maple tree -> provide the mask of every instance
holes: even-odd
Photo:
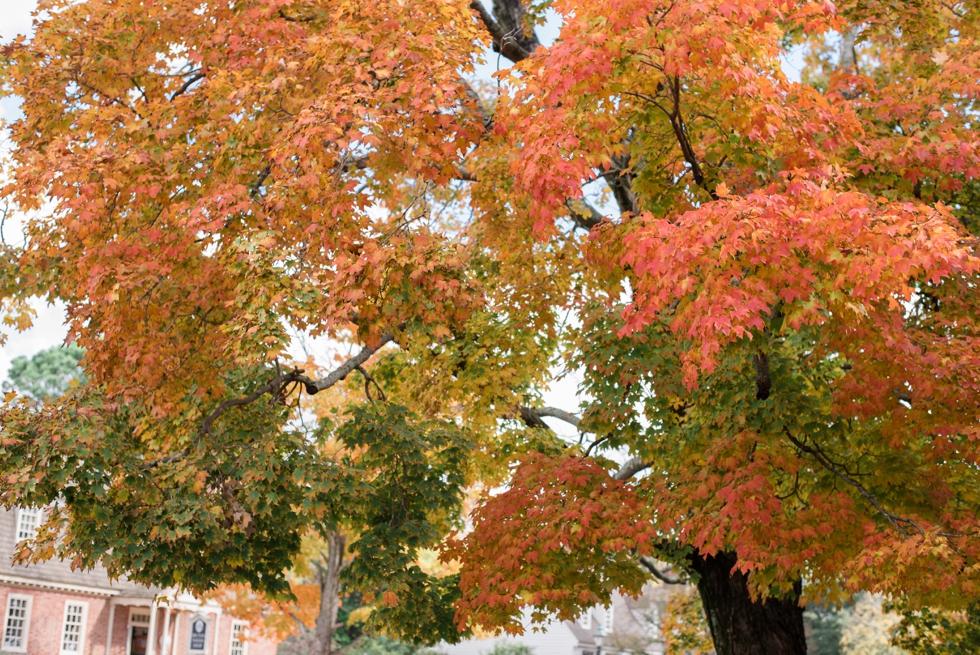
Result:
[[[5,504],[56,504],[25,557],[63,556],[141,580],[204,591],[219,583],[248,583],[258,591],[282,594],[303,533],[354,530],[347,584],[378,597],[372,625],[414,641],[455,638],[476,626],[520,630],[520,612],[570,619],[615,591],[636,592],[663,560],[696,581],[717,653],[804,653],[801,599],[841,602],[859,589],[888,594],[917,606],[959,611],[978,596],[978,268],[980,144],[974,126],[980,82],[979,8],[964,1],[645,0],[474,1],[350,0],[199,1],[44,0],[31,38],[3,47],[2,84],[23,101],[3,196],[16,208],[35,211],[24,248],[4,246],[0,276],[6,323],[23,326],[31,295],[65,301],[72,339],[84,349],[85,383],[44,408],[16,400],[4,406],[0,496]],[[473,530],[445,544],[444,558],[460,562],[459,577],[430,577],[416,565],[418,550],[438,543],[458,512],[464,485],[508,483],[471,514]],[[352,354],[320,374],[285,363],[292,330],[349,342]],[[314,429],[302,429],[305,397],[363,380],[362,400]],[[542,406],[542,393],[563,370],[582,371],[580,414]],[[489,86],[470,80],[487,44],[515,64]],[[561,39],[545,47],[533,31],[550,7],[562,17]],[[545,417],[569,422],[582,436],[575,444],[549,430]],[[782,68],[790,52],[802,53],[806,66],[798,82]],[[323,445],[340,441],[347,455],[330,455]],[[604,456],[616,451],[631,457],[622,467]]]

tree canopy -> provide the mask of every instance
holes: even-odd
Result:
[[[840,602],[859,590],[888,594],[916,607],[958,612],[980,596],[978,438],[980,434],[980,253],[980,146],[975,125],[980,84],[980,8],[970,1],[825,0],[493,0],[236,0],[42,0],[32,37],[3,47],[2,88],[23,99],[2,197],[34,215],[23,248],[4,246],[0,273],[7,323],[22,320],[26,300],[39,295],[66,303],[72,339],[84,349],[85,382],[43,409],[12,401],[3,409],[0,496],[4,504],[56,504],[29,557],[57,554],[143,580],[203,591],[226,581],[277,594],[306,531],[354,530],[349,584],[378,596],[373,625],[411,641],[451,638],[476,626],[521,630],[521,611],[570,619],[616,590],[635,593],[665,560],[697,582],[717,653],[801,652],[803,599]],[[464,486],[507,487],[487,496],[443,553],[461,564],[459,577],[429,577],[414,563],[419,549],[434,546],[457,520]],[[351,354],[335,362],[293,363],[285,353],[295,332],[349,343]],[[579,408],[546,408],[542,395],[556,379],[579,374]],[[359,392],[312,428],[303,421],[321,393],[343,387]],[[513,63],[488,85],[473,76],[488,47]],[[550,9],[562,18],[560,38],[546,47],[534,32]],[[562,439],[545,418],[568,423],[580,436]],[[785,74],[794,60],[805,62],[799,80]]]

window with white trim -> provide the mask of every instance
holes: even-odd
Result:
[[[231,636],[230,655],[246,655],[246,647],[247,643],[244,639],[246,624],[240,621],[232,621]]]
[[[17,510],[16,539],[19,542],[26,539],[33,539],[36,537],[41,517],[41,510],[37,508],[28,508],[22,507]]]
[[[60,653],[65,654],[76,654],[83,652],[84,642],[84,632],[88,603],[77,601],[67,601],[65,611]]]
[[[140,626],[149,627],[150,621],[150,608],[138,607],[140,608],[130,608],[129,624],[133,626]]]
[[[604,635],[610,635],[613,631],[613,622],[614,614],[612,601],[610,601],[610,605],[604,609],[602,627]]]
[[[0,649],[6,652],[23,653],[27,651],[27,644],[32,603],[32,596],[15,594],[10,594],[8,598],[4,623],[2,647]]]
[[[579,617],[578,622],[581,627],[587,630],[592,630],[592,612],[591,608],[583,612]]]

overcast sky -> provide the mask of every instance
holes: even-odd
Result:
[[[63,343],[66,335],[64,308],[50,306],[42,301],[35,304],[38,315],[33,328],[23,333],[9,334],[7,342],[0,348],[0,380],[5,380],[11,359],[19,355],[31,355],[45,348]],[[31,12],[36,6],[36,0],[2,0],[3,7],[0,11],[0,43],[7,43],[18,34],[29,35],[31,27]],[[18,102],[13,98],[0,98],[0,119],[9,120],[15,119],[19,115]],[[4,235],[10,240],[19,240],[19,236],[11,234],[11,227],[8,223]],[[3,145],[7,145],[6,135],[0,135]]]

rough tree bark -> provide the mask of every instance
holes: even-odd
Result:
[[[337,624],[340,590],[340,574],[343,568],[343,560],[346,543],[346,536],[331,532],[328,536],[328,549],[325,559],[325,565],[317,563],[321,593],[320,609],[316,622],[316,636],[314,648],[315,655],[333,655],[333,639]]]
[[[799,581],[794,586],[794,593],[782,598],[769,598],[762,602],[753,602],[749,592],[746,575],[738,571],[732,572],[737,560],[735,553],[721,552],[714,556],[703,556],[696,552],[690,559],[691,569],[699,575],[698,589],[709,625],[717,655],[805,655],[807,651],[804,632],[803,609],[797,602],[802,590]]]

